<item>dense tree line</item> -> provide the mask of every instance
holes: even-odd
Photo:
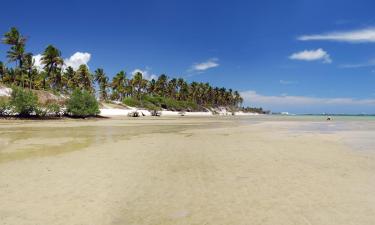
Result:
[[[112,100],[122,101],[126,98],[133,98],[140,100],[146,96],[156,96],[174,99],[180,101],[189,101],[204,106],[225,106],[238,107],[242,104],[243,100],[238,91],[234,91],[230,89],[216,87],[212,87],[209,83],[193,82],[189,83],[182,78],[170,78],[164,74],[160,75],[157,79],[148,80],[144,78],[143,73],[138,72],[129,77],[123,70],[119,72],[110,80],[102,68],[98,68],[92,73],[86,65],[82,65],[76,70],[69,66],[65,66],[60,50],[52,45],[47,46],[42,54],[41,61],[43,67],[42,71],[35,66],[35,61],[32,53],[26,51],[26,44],[27,38],[20,33],[17,29],[13,27],[9,31],[5,33],[2,42],[10,47],[7,53],[8,63],[15,63],[15,67],[7,67],[5,63],[0,62],[0,81],[5,84],[38,90],[50,90],[59,93],[71,95],[75,89],[83,90],[93,94],[97,91],[99,97],[101,101]]]

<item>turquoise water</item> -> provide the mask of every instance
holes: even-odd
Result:
[[[375,116],[349,115],[338,115],[334,116],[320,115],[289,115],[285,116],[279,115],[269,115],[269,118],[274,118],[280,120],[294,120],[298,121],[302,120],[311,121],[326,121],[329,116],[333,121],[375,121]]]

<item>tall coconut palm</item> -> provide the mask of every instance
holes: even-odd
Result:
[[[9,62],[16,62],[16,64],[20,69],[21,67],[22,69],[25,52],[25,48],[26,38],[20,34],[20,33],[17,28],[13,27],[8,32],[4,34],[4,38],[2,40],[3,43],[11,46],[10,50],[8,51],[7,52],[7,57],[9,60]]]
[[[87,91],[92,92],[94,91],[93,86],[93,77],[88,68],[85,64],[81,64],[75,74],[76,76],[75,80],[78,82],[78,87]]]
[[[29,89],[32,89],[34,77],[33,76],[33,72],[35,61],[33,58],[33,55],[30,53],[29,53],[25,55],[24,67],[26,71],[28,79],[29,84],[28,82]]]
[[[78,88],[78,82],[76,79],[76,77],[74,69],[70,66],[68,66],[65,70],[62,77],[62,81],[64,88],[66,92],[71,92],[75,89]]]
[[[6,74],[7,67],[6,69],[6,67],[2,61],[0,61],[0,80],[3,81]]]
[[[100,68],[99,68],[93,73],[95,73],[94,76],[95,81],[98,82],[99,88],[99,96],[100,100],[107,100],[107,93],[108,83],[109,79],[108,78],[104,72],[104,70]]]
[[[136,72],[134,75],[133,79],[132,79],[131,83],[133,87],[134,95],[136,98],[140,100],[144,91],[147,87],[147,80],[143,79],[143,76],[141,72]]]
[[[118,73],[113,77],[111,85],[113,90],[112,94],[112,98],[118,98],[118,100],[122,101],[125,95],[126,91],[126,84],[127,80],[126,77],[126,73],[123,71],[121,71]]]
[[[235,106],[238,107],[242,104],[243,100],[238,91],[234,91],[234,98]]]
[[[147,88],[147,93],[150,95],[155,95],[156,84],[156,80],[155,79],[151,79],[148,83]]]
[[[193,82],[190,84],[189,93],[189,99],[194,102],[197,102],[197,100],[199,92],[198,84],[197,82]]]
[[[168,97],[175,99],[177,96],[176,97],[177,91],[177,79],[174,78],[170,80],[167,85],[167,90],[166,90]]]
[[[41,63],[44,64],[44,69],[47,71],[46,76],[43,81],[43,87],[45,90],[46,86],[46,79],[52,78],[51,77],[51,73],[56,73],[54,77],[53,84],[53,86],[57,88],[57,89],[61,89],[61,73],[57,75],[57,67],[63,65],[63,60],[61,56],[61,52],[57,48],[52,45],[48,45],[42,55],[41,59]]]
[[[157,81],[156,82],[156,93],[160,96],[164,97],[166,93],[167,84],[168,78],[165,74],[163,74],[159,76]]]

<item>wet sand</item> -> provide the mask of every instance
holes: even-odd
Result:
[[[323,122],[310,119],[290,119],[259,117],[250,119],[226,118],[169,118],[147,119],[114,119],[91,121],[0,121],[0,224],[46,225],[69,224],[100,225],[111,224],[158,225],[179,224],[246,225],[250,224],[271,225],[282,225],[299,224],[316,225],[375,224],[375,121]]]

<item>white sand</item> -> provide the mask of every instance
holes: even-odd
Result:
[[[146,110],[139,109],[135,108],[130,108],[132,109],[100,109],[100,115],[106,117],[127,116],[129,113],[137,111],[138,112],[142,115],[145,116],[151,116],[151,115],[150,111]],[[184,115],[187,116],[212,116],[212,113],[210,112],[185,112]],[[181,116],[180,112],[174,111],[162,110],[164,111],[159,111],[161,112],[161,116]]]
[[[3,97],[7,97],[11,96],[12,90],[11,88],[3,87],[5,86],[0,86],[0,97],[3,96]]]

